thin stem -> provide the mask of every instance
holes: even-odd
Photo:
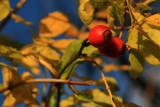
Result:
[[[31,79],[29,80],[23,81],[15,84],[7,87],[0,90],[0,94],[1,93],[10,89],[16,88],[16,87],[27,84],[32,83],[59,83],[68,84],[83,85],[89,85],[93,82],[89,81],[74,81],[70,80],[58,79]]]
[[[131,25],[134,26],[134,23],[137,22],[133,14],[130,4],[129,0],[126,0],[129,11],[130,16],[131,20]]]
[[[113,100],[113,96],[107,81],[105,78],[103,71],[102,72],[102,67],[95,62],[91,57],[81,55],[81,58],[84,58],[85,60],[90,62],[96,65],[99,70],[101,74],[106,87],[106,88],[108,91],[110,98],[110,99],[112,103],[113,107],[117,107],[116,106],[113,101],[112,98]]]
[[[2,30],[7,23],[8,23],[11,18],[11,14],[14,13],[18,12],[19,9],[23,7],[22,6],[28,1],[26,0],[20,0],[20,2],[18,2],[16,6],[4,20],[0,25],[0,30]]]

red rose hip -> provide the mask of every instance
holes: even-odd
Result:
[[[126,47],[126,46],[123,40],[117,37],[113,37],[108,41],[107,41],[106,45],[100,48],[98,48],[99,52],[105,56],[112,58],[118,58],[122,56],[125,51]]]
[[[98,48],[104,46],[104,44],[106,44],[108,40],[112,37],[112,33],[110,29],[106,26],[102,25],[99,25],[94,27],[90,30],[89,35],[89,37],[88,38],[91,45]]]

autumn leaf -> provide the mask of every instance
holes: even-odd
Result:
[[[80,4],[78,9],[79,15],[80,18],[83,23],[88,25],[89,24],[91,23],[93,19],[94,7],[91,5],[90,0],[80,0]]]
[[[57,11],[49,14],[44,18],[40,21],[39,28],[39,36],[42,37],[55,37],[63,33],[68,30],[71,26],[71,25],[67,16],[64,14],[60,12]]]
[[[9,15],[10,9],[10,4],[9,0],[0,0],[0,21],[4,19],[6,16],[7,18],[8,13]]]
[[[31,92],[25,87],[27,86],[21,85],[23,86],[19,86],[12,89],[8,90],[4,92],[5,100],[4,98],[3,106],[13,106],[23,102],[27,104],[31,103],[35,104],[39,104],[38,103],[36,100],[36,99],[33,98]],[[20,76],[17,72],[18,71],[10,70],[10,69],[6,67],[2,67],[2,73],[3,77],[4,87],[8,87],[8,86],[16,84],[20,82],[24,82],[23,81]]]
[[[66,31],[63,33],[68,37],[77,37],[79,33],[79,30],[75,25],[71,24],[70,28]]]
[[[35,98],[37,97],[38,93],[38,88],[36,83],[28,83],[30,84],[26,84],[26,85],[31,93],[32,93],[32,97]],[[28,72],[24,72],[20,75],[23,81],[26,81],[30,79],[34,79],[33,75],[30,73]]]
[[[21,59],[17,60],[18,63],[22,65],[26,68],[31,70],[34,74],[39,75],[40,75],[40,71],[39,66],[37,61],[35,60],[33,55],[30,55],[26,56]]]

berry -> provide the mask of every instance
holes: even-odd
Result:
[[[124,52],[125,54],[126,50],[126,46],[123,40],[117,37],[112,37],[106,44],[104,47],[98,48],[99,52],[105,56],[112,58],[118,58],[122,56]]]
[[[102,9],[106,7],[107,7],[108,1],[109,0],[90,0],[91,4],[96,8],[98,9]]]
[[[89,35],[89,37],[88,37],[90,44],[94,46],[95,47],[100,48],[98,47],[103,47],[112,36],[112,33],[110,29],[106,26],[102,25],[99,25],[94,27],[90,30]]]

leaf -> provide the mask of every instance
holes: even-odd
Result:
[[[144,66],[145,61],[143,57],[139,52],[140,51],[136,51],[138,50],[132,48],[132,49],[129,56],[129,61],[131,65],[130,69],[129,67],[129,72],[131,76],[131,77],[135,79],[136,78],[143,72]]]
[[[26,85],[31,93],[32,93],[32,97],[35,98],[36,98],[39,92],[38,93],[38,88],[36,83],[28,83],[30,84],[26,84]],[[33,75],[31,73],[27,72],[23,72],[20,76],[21,76],[22,80],[25,81],[30,79],[34,79]]]
[[[85,41],[83,40],[76,40],[72,42],[68,47],[66,51],[58,63],[58,66],[57,67],[59,72],[63,72],[62,71],[68,64],[69,66],[65,70],[62,76],[63,79],[70,78],[70,77],[72,74],[74,70],[74,69],[77,65],[82,63],[86,61],[83,59],[78,59],[78,54],[83,42]],[[84,48],[82,52],[82,54],[86,54],[91,57],[94,58],[98,56],[99,54],[97,48],[93,47],[94,46],[89,46],[85,48]]]
[[[55,48],[57,50],[63,53],[65,52],[70,43],[74,41],[76,39],[58,39],[60,40],[55,40],[55,42],[50,45]]]
[[[12,70],[17,71],[18,69],[18,68],[8,65],[2,62],[0,62],[0,66],[2,67],[6,67]]]
[[[49,105],[47,106],[52,107],[54,106],[56,102],[56,98],[57,90],[55,90],[57,89],[53,90],[50,96],[49,101]]]
[[[68,17],[64,14],[60,12],[57,11],[49,14],[44,18],[40,21],[39,28],[39,36],[42,37],[55,37],[63,33],[68,30],[71,26],[71,23],[70,25]],[[63,25],[63,29],[62,27]]]
[[[143,56],[146,61],[151,64],[156,65],[160,64],[160,55],[155,53],[159,52],[159,48],[156,46],[149,40],[140,33],[139,34],[138,30],[134,29],[130,29],[126,37],[128,41],[127,44],[128,45],[129,45],[133,48],[139,51]],[[160,33],[158,30],[154,29],[150,29],[146,28],[148,29],[144,29],[149,35],[151,39],[158,43],[159,44],[160,39],[158,34]]]
[[[4,19],[6,16],[7,18],[8,13],[9,15],[10,9],[10,5],[9,0],[0,0],[0,21]]]
[[[17,23],[22,23],[26,25],[31,25],[32,23],[32,22],[24,20],[23,18],[17,15],[12,13],[11,16],[15,21]]]
[[[71,24],[70,28],[66,31],[63,33],[68,37],[77,37],[79,33],[79,30],[75,25]]]
[[[96,26],[99,25],[103,25],[107,26],[108,25],[107,22],[100,20],[94,20],[88,25],[89,29],[91,29]]]
[[[89,32],[80,32],[78,36],[79,39],[84,39],[88,38]]]
[[[18,51],[14,48],[8,46],[2,45],[0,45],[0,55],[4,57],[11,58],[21,59],[23,57],[19,51]]]
[[[145,21],[148,21],[153,24],[157,26],[160,26],[160,18],[159,20],[160,14],[159,13],[157,14],[152,15],[149,17],[145,18]]]
[[[10,90],[5,91],[4,94],[5,98],[3,104],[3,106],[13,106],[22,102],[26,103],[24,104],[34,103],[32,104],[37,104],[37,103],[36,99],[33,98],[31,92],[23,85],[21,85],[21,86],[13,88]],[[20,76],[16,71],[8,69],[7,67],[2,67],[2,71],[4,86],[7,87],[7,86],[16,84],[20,82],[23,82]]]
[[[142,21],[145,17],[141,14],[137,12],[133,12],[133,14],[135,18],[138,22]]]
[[[36,60],[35,60],[33,55],[30,55],[26,56],[19,60],[17,60],[17,62],[24,66],[26,68],[31,70],[34,74],[39,75],[40,75],[40,71],[39,66]]]
[[[139,106],[133,103],[128,103],[123,105],[125,106],[123,107],[142,107],[140,106]]]
[[[122,0],[116,0],[114,4],[112,5],[114,6],[109,6],[107,9],[108,12],[110,16],[114,18],[119,21],[120,25],[123,26],[124,20],[124,15],[123,17],[124,13],[123,14],[124,10],[124,4]]]
[[[10,46],[17,49],[21,49],[24,45],[25,44],[12,40],[11,38],[4,35],[0,35],[0,43],[1,45]]]
[[[3,89],[4,87],[4,85],[0,83],[0,89]]]
[[[75,106],[75,102],[76,104],[77,105],[81,105],[81,101],[79,101],[79,100],[74,97],[76,96],[69,96],[69,97],[65,99],[60,102],[61,107],[71,107]]]
[[[112,70],[117,70],[128,71],[130,66],[128,65],[121,65],[109,64],[105,64],[104,67],[104,71],[108,73],[109,72],[114,71]]]
[[[93,19],[94,7],[91,5],[90,0],[80,0],[80,4],[78,9],[79,15],[80,18],[83,23],[88,25],[89,24],[91,23]]]
[[[115,79],[116,78],[110,77],[105,77],[105,79],[106,79],[109,86],[112,92],[114,92],[118,90],[119,90],[117,82]],[[93,83],[94,84],[100,86],[104,86],[105,88],[105,85],[103,79],[102,78],[98,80],[94,80]]]

